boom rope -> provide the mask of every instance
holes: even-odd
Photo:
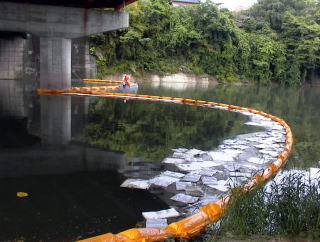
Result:
[[[293,143],[293,135],[290,126],[282,119],[267,113],[253,109],[232,105],[214,102],[180,98],[156,96],[122,93],[100,92],[93,90],[78,90],[72,89],[68,90],[54,89],[38,89],[38,93],[42,95],[48,95],[93,96],[91,95],[104,97],[137,99],[149,101],[174,102],[180,104],[196,105],[209,108],[222,107],[229,111],[236,110],[240,110],[263,116],[281,124],[284,128],[286,132],[286,137],[285,146],[282,152],[275,161],[271,163],[265,168],[259,172],[246,184],[242,187],[237,188],[245,192],[255,189],[258,185],[262,184],[276,174],[280,168],[284,165],[292,149]],[[131,241],[160,241],[170,237],[190,238],[201,232],[206,226],[219,220],[230,203],[232,197],[230,191],[229,193],[216,202],[206,204],[196,213],[177,222],[171,223],[165,228],[134,228],[123,231],[117,234],[108,233],[80,241],[82,242],[93,242],[112,241],[116,242]]]

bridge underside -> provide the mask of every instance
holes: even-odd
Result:
[[[50,5],[59,6],[70,7],[91,8],[111,8],[117,10],[118,10],[126,6],[131,3],[135,2],[137,0],[5,0],[7,1],[19,3],[28,3],[35,4]]]
[[[45,5],[26,3],[17,3],[8,1],[0,2],[0,31],[20,33],[27,33],[40,38],[40,87],[45,88],[70,88],[71,84],[71,39],[80,38],[94,34],[106,32],[128,27],[129,25],[129,13],[122,11],[117,11],[101,9],[90,9],[60,6]],[[0,73],[1,71],[1,66],[11,66],[15,68],[12,63],[7,62],[8,58],[0,58]],[[0,54],[5,52],[6,48],[3,44],[0,50]],[[65,2],[71,2],[75,0],[65,0]],[[9,52],[7,56],[12,56]]]

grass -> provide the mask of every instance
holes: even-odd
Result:
[[[304,183],[301,175],[291,174],[283,178],[280,185],[273,181],[269,184],[269,188],[261,188],[245,193],[234,192],[232,201],[228,209],[220,222],[214,225],[212,231],[212,241],[226,241],[222,239],[229,238],[229,241],[238,241],[230,239],[233,237],[239,239],[243,239],[250,240],[250,238],[275,238],[296,238],[312,240],[320,240],[320,194],[318,189],[320,185],[319,181],[307,184]],[[279,239],[275,241],[287,241]],[[260,240],[264,242],[269,240]]]

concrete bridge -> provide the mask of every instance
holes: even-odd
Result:
[[[40,55],[40,87],[45,88],[69,88],[71,85],[71,40],[99,33],[106,32],[128,27],[129,25],[129,13],[118,10],[136,0],[30,0],[9,0],[0,2],[0,79],[12,79],[11,73],[19,69],[17,59],[24,61],[22,54],[18,51],[21,47],[14,39],[5,40],[1,39],[1,31],[3,36],[9,36],[13,33],[27,34],[32,36],[36,36],[40,38],[39,49]],[[95,8],[109,8],[108,10],[102,9],[92,9]]]

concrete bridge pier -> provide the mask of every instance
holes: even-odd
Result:
[[[71,86],[71,39],[75,39],[80,38],[94,34],[116,30],[121,28],[125,28],[129,26],[129,15],[127,12],[106,10],[79,8],[23,3],[18,3],[7,1],[0,1],[0,31],[23,33],[29,33],[34,36],[40,37],[40,87],[45,88],[67,88]]]
[[[92,78],[96,77],[97,73],[97,68],[95,63],[96,61],[96,57],[91,55],[90,52],[90,47],[89,38],[85,37],[80,38],[72,39],[72,43],[71,41],[72,47],[71,53],[72,59],[72,64],[71,62],[72,68],[72,78],[80,79],[83,78]]]
[[[40,38],[40,88],[66,89],[71,87],[71,39],[75,39],[99,33],[111,31],[129,26],[129,14],[125,12],[117,11],[80,8],[12,2],[8,1],[0,1],[0,31],[23,33],[27,33]],[[43,139],[43,143],[50,144],[65,144],[69,142],[71,138],[71,101],[70,97],[41,97],[41,131]]]
[[[67,89],[71,87],[71,39],[59,38],[45,37],[41,37],[40,40],[40,88],[61,89]]]

